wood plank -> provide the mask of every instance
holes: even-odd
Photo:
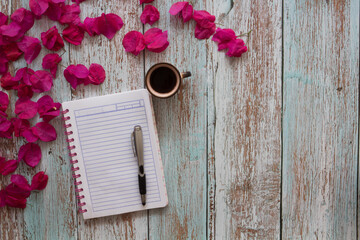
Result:
[[[283,208],[283,218],[282,234],[284,239],[356,239],[357,171],[358,136],[359,64],[359,0],[323,1],[300,1],[284,1],[284,78],[283,137],[283,196],[282,200]]]
[[[142,9],[137,1],[125,1],[121,4],[116,0],[109,1],[86,1],[81,4],[81,19],[85,19],[85,17],[95,17],[100,16],[102,12],[118,14],[123,20],[125,24],[122,28],[110,42],[105,36],[90,37],[86,34],[83,43],[79,46],[71,46],[70,53],[70,60],[71,64],[83,64],[88,67],[93,63],[98,63],[102,65],[106,71],[107,77],[104,83],[99,86],[84,86],[72,91],[72,99],[79,99],[92,96],[98,96],[106,94],[121,92],[136,89],[143,87],[143,75],[144,69],[142,56],[136,57],[126,54],[122,46],[122,39],[126,32],[135,29],[142,29],[142,25],[139,19]],[[146,211],[133,213],[84,221],[80,213],[78,220],[78,231],[79,239],[147,239],[148,235],[148,223]],[[63,82],[66,79],[62,78]]]
[[[209,121],[209,135],[214,131],[214,143],[209,142],[209,173],[214,175],[209,178],[209,201],[209,210],[210,216],[208,230],[210,239],[280,239],[280,193],[281,171],[281,45],[282,30],[281,26],[282,4],[281,0],[275,1],[212,1],[208,0],[208,10],[216,15],[221,28],[233,28],[237,34],[245,33],[253,29],[249,39],[245,38],[249,51],[240,58],[228,58],[224,52],[217,52],[217,47],[214,42],[209,42],[212,66],[208,74],[213,82],[208,93],[213,92],[213,100],[209,102],[209,112],[215,111],[215,119]]]
[[[169,205],[165,209],[150,210],[149,217],[149,239],[206,239],[206,186],[207,176],[206,172],[207,158],[206,160],[207,150],[206,144],[207,140],[207,74],[207,46],[205,41],[199,41],[192,36],[196,25],[192,22],[183,24],[179,18],[172,16],[168,13],[171,5],[176,1],[154,1],[153,5],[158,8],[161,15],[159,21],[151,27],[157,27],[168,31],[170,45],[163,53],[157,53],[145,52],[145,69],[147,70],[154,64],[161,62],[168,62],[178,67],[180,71],[191,71],[193,76],[183,81],[182,88],[178,94],[168,99],[159,99],[153,98],[163,162],[169,201]],[[195,8],[203,9],[205,1],[196,1]],[[149,29],[150,25],[146,25],[145,30]]]

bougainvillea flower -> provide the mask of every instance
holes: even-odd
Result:
[[[227,49],[228,47],[229,42],[235,39],[236,39],[236,35],[234,31],[231,29],[225,29],[217,28],[216,33],[213,35],[212,40],[213,41],[218,43],[218,51],[220,51],[224,49]]]
[[[2,47],[3,52],[5,55],[8,61],[16,61],[23,53],[18,47],[17,43],[16,42],[12,42],[3,46]]]
[[[37,113],[37,103],[32,101],[28,98],[20,98],[16,101],[15,106],[15,112],[21,120],[22,119],[30,119],[34,117]]]
[[[38,105],[38,109],[37,110],[41,118],[46,122],[48,122],[54,118],[58,116],[59,116],[60,112],[61,104],[59,103],[54,103],[53,99],[50,96],[46,95],[42,97],[37,101]]]
[[[149,23],[151,25],[152,25],[157,21],[159,20],[160,16],[160,14],[157,8],[151,5],[146,5],[140,17],[141,22],[144,24]]]
[[[18,82],[13,80],[13,78],[9,72],[7,72],[7,73],[3,75],[0,79],[1,85],[1,87],[7,90],[13,89],[14,87],[14,86],[18,85]]]
[[[58,66],[58,65],[62,60],[62,58],[56,53],[51,53],[53,54],[49,54],[45,55],[42,61],[42,65],[43,69],[48,69],[54,78],[56,78],[56,74]]]
[[[31,183],[31,190],[42,190],[47,186],[48,180],[48,175],[47,175],[42,171],[39,172],[33,176]]]
[[[144,42],[146,46],[146,47],[149,51],[158,53],[163,51],[167,48],[169,44],[168,40],[168,36],[167,31],[164,31],[164,33],[161,29],[157,28],[152,28],[145,32],[144,37]]]
[[[69,24],[76,23],[80,22],[80,16],[79,18],[80,12],[80,6],[76,4],[71,4],[73,5],[65,5],[62,9],[62,14],[59,20],[60,23],[63,24]]]
[[[5,201],[6,197],[6,191],[4,190],[0,190],[0,208],[6,206],[6,199]]]
[[[84,29],[76,25],[72,24],[71,25],[64,29],[62,34],[64,39],[65,40],[70,43],[74,45],[80,45],[84,37]]]
[[[122,40],[123,48],[124,46],[126,52],[129,52],[137,56],[145,47],[144,38],[143,34],[137,31],[129,31],[124,37],[123,42]]]
[[[9,103],[9,99],[8,94],[2,91],[0,91],[0,112],[5,112],[7,110]]]
[[[124,24],[122,20],[118,15],[111,13],[107,14],[103,13],[100,17],[99,16],[97,21],[98,27],[98,31],[110,40],[115,36],[116,32],[120,30]]]
[[[26,139],[26,141],[30,142],[34,142],[38,140],[39,138],[38,136],[33,133],[33,128],[28,128],[30,129],[27,129],[22,132],[22,136]]]
[[[7,206],[16,208],[20,208],[22,209],[26,208],[27,199],[25,198],[18,199],[18,198],[13,197],[9,195],[6,195],[5,200],[6,207]]]
[[[14,81],[21,82],[27,85],[31,86],[30,78],[35,72],[30,68],[25,67],[18,70],[17,71],[15,75],[12,80]]]
[[[10,180],[17,188],[27,192],[32,190],[29,184],[27,179],[23,176],[19,174],[15,174],[11,176],[11,180]],[[16,197],[15,195],[12,196]],[[28,197],[30,194],[27,196]]]
[[[147,3],[151,3],[155,0],[140,0],[140,4]]]
[[[94,63],[90,65],[89,72],[89,76],[84,83],[86,85],[90,83],[91,84],[95,85],[99,85],[104,82],[105,78],[106,78],[106,74],[104,69],[101,65]]]
[[[30,196],[31,192],[31,188],[27,180],[24,176],[17,174],[15,174],[11,176],[11,181],[12,183],[8,185],[5,189],[7,197],[11,196],[12,197],[16,199],[25,199]]]
[[[6,161],[5,158],[1,157],[0,158],[0,173],[5,176],[15,171],[18,165],[18,162],[15,160],[10,160]]]
[[[72,88],[76,89],[76,87],[80,84],[84,83],[85,82],[89,75],[89,71],[84,65],[80,64],[76,65],[71,65],[67,67],[64,71],[64,76],[66,79],[70,84]]]
[[[241,57],[242,54],[246,52],[247,52],[247,47],[245,45],[244,41],[241,39],[234,39],[236,40],[232,40],[228,45],[228,52],[226,54],[227,56],[234,57]]]
[[[19,137],[24,135],[22,134],[30,128],[30,124],[28,120],[25,119],[13,118],[12,117],[11,121],[13,125],[14,129],[14,136]]]
[[[1,26],[7,23],[8,19],[8,16],[1,12],[0,13],[0,26]]]
[[[34,24],[34,16],[32,12],[23,8],[19,8],[11,15],[11,19],[12,21],[17,23],[21,28],[21,32],[24,34],[26,32],[30,29],[31,29]]]
[[[12,122],[5,118],[1,117],[0,118],[0,137],[5,138],[9,138],[9,140],[12,136],[13,131],[13,127]]]
[[[184,1],[185,2],[177,2],[172,5],[169,11],[170,14],[173,15],[178,15],[179,13],[179,17],[183,19],[183,22],[187,22],[191,20],[193,17],[193,7],[188,2]]]
[[[32,12],[38,17],[39,17],[44,14],[47,9],[48,9],[49,5],[48,0],[30,0],[29,2],[29,6]]]
[[[44,91],[49,91],[53,85],[53,78],[51,74],[49,72],[41,70],[37,70],[30,78],[30,81],[32,85],[32,90],[37,93],[46,92]]]
[[[194,13],[193,18],[200,27],[205,28],[212,28],[214,23],[216,19],[214,15],[212,15],[208,12],[204,10],[202,10],[196,11],[195,9]]]
[[[50,1],[49,4],[49,6],[47,10],[44,14],[45,15],[50,19],[54,21],[59,21],[62,14],[63,8],[65,4],[63,3],[54,3]]]
[[[8,60],[5,56],[5,55],[0,53],[0,74],[4,74],[7,73],[8,69]]]
[[[84,27],[85,31],[90,35],[88,36],[95,36],[100,34],[100,31],[98,25],[98,18],[92,18],[86,17],[84,21]]]
[[[13,88],[15,89],[13,90],[17,90],[17,94],[19,98],[27,97],[30,98],[33,96],[33,92],[32,87],[23,83],[21,83]]]
[[[19,24],[15,22],[12,22],[7,25],[4,25],[0,26],[0,31],[1,35],[10,39],[15,40],[22,36],[21,33],[21,28]]]
[[[25,163],[29,166],[35,168],[33,167],[37,166],[41,159],[42,155],[40,147],[37,144],[33,143],[28,143],[20,147],[18,155],[18,161],[24,160]]]
[[[197,24],[195,28],[195,37],[198,39],[209,39],[215,32],[216,30],[216,26],[213,22],[213,26],[209,28],[204,28]]]
[[[34,134],[34,135],[38,136],[41,141],[48,142],[56,140],[57,136],[57,135],[56,131],[54,127],[48,123],[44,122],[38,122],[33,128],[32,126],[32,131]]]
[[[41,45],[39,39],[27,36],[24,36],[24,37],[21,41],[17,43],[20,50],[24,52],[24,57],[27,63],[30,64],[39,54],[41,49]]]
[[[41,39],[44,46],[48,49],[53,51],[57,51],[64,47],[64,45],[63,40],[58,32],[58,30],[55,25],[53,27],[48,30],[49,31],[43,32],[41,34]]]

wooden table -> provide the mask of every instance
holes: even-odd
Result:
[[[172,63],[182,70],[191,70],[193,77],[185,81],[182,90],[172,99],[154,101],[169,200],[169,205],[164,209],[146,211],[85,221],[77,210],[67,148],[60,118],[53,120],[59,135],[56,141],[48,144],[42,143],[43,160],[34,170],[22,164],[17,172],[29,177],[41,170],[46,170],[50,177],[48,187],[42,192],[32,195],[25,210],[5,208],[0,210],[1,224],[0,239],[281,239],[356,239],[360,236],[359,217],[359,0],[303,0],[291,1],[211,0],[193,1],[195,9],[206,9],[217,17],[217,23],[226,28],[233,28],[238,34],[253,30],[246,42],[250,51],[240,58],[229,58],[217,50],[216,44],[209,40],[201,41],[194,38],[194,22],[185,24],[167,13],[173,1],[157,0],[153,3],[161,13],[160,21],[153,25],[169,31],[170,47],[161,54],[146,52],[136,57],[123,51],[122,42],[124,34],[131,30],[146,30],[139,20],[142,9],[137,0],[88,0],[81,4],[82,18],[99,16],[102,12],[119,14],[126,24],[111,42],[102,36],[92,38],[86,36],[81,46],[65,45],[66,51],[51,95],[59,102],[142,88],[145,71],[154,64],[163,61]],[[92,63],[103,64],[108,78],[101,86],[87,86],[72,90],[62,75],[65,66],[82,63],[88,66]],[[1,140],[1,153],[5,156],[13,159],[24,140],[18,138],[11,140]],[[3,0],[0,5],[2,13],[10,14],[17,8],[28,7],[28,0]],[[39,38],[41,33],[55,24],[43,17],[28,34]],[[50,51],[43,49],[40,56],[29,67],[41,70],[41,58]],[[11,66],[11,72],[26,65],[22,59]],[[2,188],[9,183],[9,177],[0,177]],[[12,109],[17,98],[11,93]]]

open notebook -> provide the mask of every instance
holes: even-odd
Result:
[[[100,217],[167,206],[168,201],[158,139],[152,105],[149,94],[146,89],[73,101],[63,103],[65,125],[68,138],[72,167],[80,209],[85,219]],[[131,137],[135,125],[140,125],[143,131],[144,151],[144,166],[146,177],[146,206],[142,205],[139,192],[138,177],[138,162],[133,152]]]

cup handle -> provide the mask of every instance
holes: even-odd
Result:
[[[191,76],[191,72],[188,71],[186,72],[181,73],[181,77],[182,79],[187,78]]]

